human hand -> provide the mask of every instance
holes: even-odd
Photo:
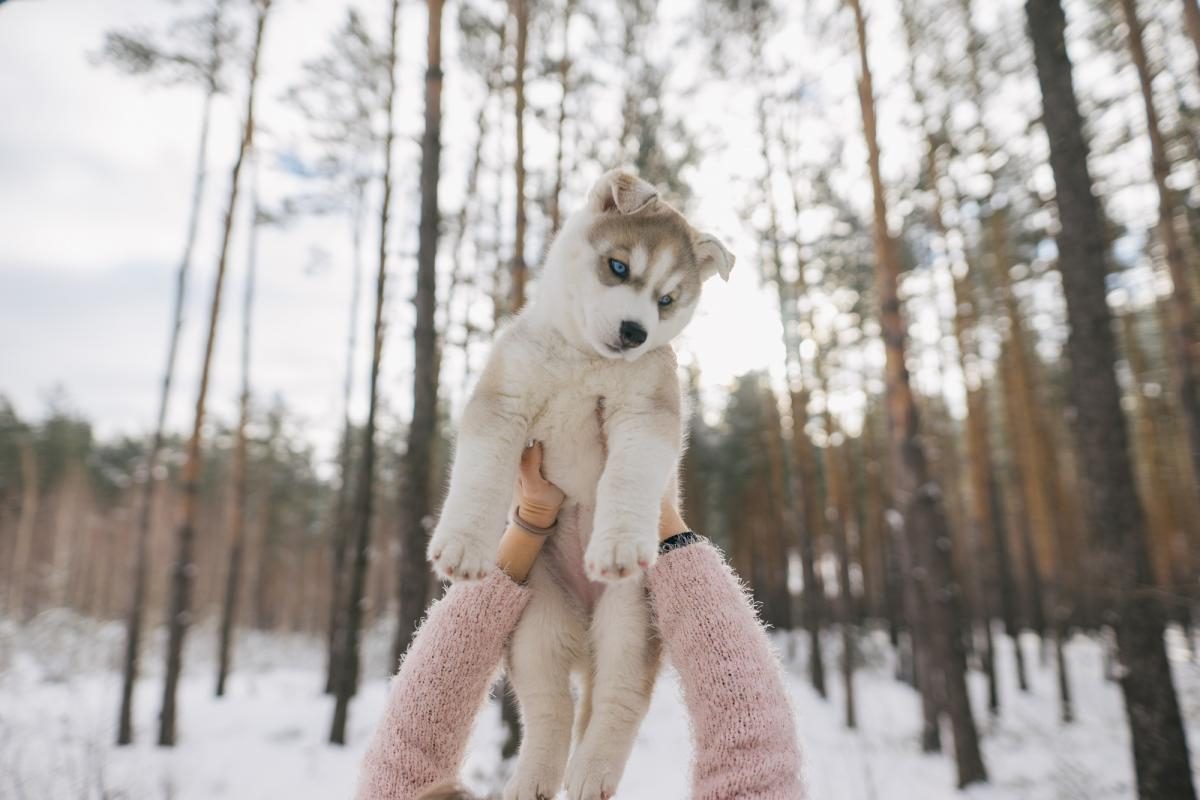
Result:
[[[522,452],[518,481],[518,514],[522,520],[536,527],[551,527],[555,522],[560,508],[565,499],[565,494],[555,485],[546,479],[541,471],[543,456],[542,443],[535,441]]]
[[[541,528],[549,528],[555,524],[558,511],[565,497],[564,493],[540,474],[543,454],[541,443],[536,441],[522,452],[518,482],[518,501],[517,514],[524,523]],[[497,563],[500,569],[518,583],[525,581],[537,557],[545,543],[546,537],[532,533],[511,522],[500,541]]]

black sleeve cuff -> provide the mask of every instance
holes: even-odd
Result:
[[[659,554],[662,555],[674,550],[679,549],[695,542],[703,540],[703,537],[696,533],[689,530],[674,535],[660,542],[659,549]]]

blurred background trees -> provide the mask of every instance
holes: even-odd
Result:
[[[287,0],[194,0],[166,31],[113,31],[99,44],[103,59],[135,77],[196,86],[203,109],[191,212],[182,242],[159,412],[144,438],[94,438],[88,417],[60,395],[33,417],[0,403],[0,592],[5,615],[21,620],[59,605],[126,624],[127,645],[117,741],[128,744],[144,622],[172,622],[161,742],[173,742],[172,696],[190,623],[223,618],[220,687],[235,670],[238,627],[319,634],[328,652],[325,690],[337,696],[331,739],[343,742],[366,628],[390,625],[393,669],[437,587],[424,566],[424,541],[439,504],[456,414],[497,327],[536,293],[540,254],[595,174],[629,163],[692,214],[714,208],[704,171],[722,159],[736,166],[722,202],[736,209],[739,269],[778,313],[778,362],[717,386],[705,376],[705,351],[684,337],[681,378],[693,403],[682,478],[686,519],[723,547],[786,647],[800,654],[815,692],[837,700],[846,726],[856,725],[854,674],[880,646],[894,652],[897,677],[920,693],[924,750],[951,753],[961,786],[988,780],[980,742],[1010,707],[996,677],[1008,652],[1022,693],[1039,658],[1052,662],[1061,724],[1077,718],[1065,645],[1075,636],[1107,637],[1128,708],[1141,797],[1192,797],[1187,748],[1163,638],[1167,629],[1192,654],[1200,561],[1200,134],[1200,18],[1194,0],[1092,0],[985,4],[962,0],[694,0],[683,13],[650,0],[463,0],[457,4],[354,2],[327,44],[291,74],[261,74],[304,124],[257,143],[258,172],[287,174],[291,189],[242,203],[237,168],[227,181],[207,168],[210,137],[252,154],[257,53],[274,45],[263,18],[289,10]],[[207,181],[226,194],[218,274],[272,264],[269,249],[243,259],[226,249],[233,226],[336,216],[351,299],[335,449],[323,453],[285,399],[253,395],[247,368],[238,419],[205,419],[203,387],[189,439],[166,427],[182,314]],[[228,94],[241,119],[216,129],[211,107]],[[382,349],[388,325],[404,327],[404,355]],[[402,357],[404,384],[381,382],[381,368]],[[419,52],[402,49],[404,24],[422,32]],[[985,703],[967,693],[976,670],[988,684]],[[715,307],[731,334],[738,337],[737,313]],[[214,299],[209,338],[222,327]]]

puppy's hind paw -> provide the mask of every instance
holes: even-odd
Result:
[[[657,556],[657,550],[653,538],[645,536],[633,536],[626,534],[606,534],[602,532],[593,537],[585,554],[585,571],[590,580],[604,582],[614,582],[639,576],[653,564]]]
[[[494,567],[497,551],[495,544],[476,534],[459,531],[445,530],[439,527],[432,538],[428,550],[428,557],[436,573],[445,578],[453,580],[478,580],[486,576]]]
[[[560,786],[562,781],[561,774],[555,775],[553,770],[543,768],[540,772],[519,765],[517,771],[506,785],[503,794],[503,800],[554,800],[558,795]]]
[[[568,800],[608,800],[614,796],[618,776],[611,775],[611,764],[605,760],[577,756],[568,767],[566,779]]]

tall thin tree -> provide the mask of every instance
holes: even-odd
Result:
[[[1116,343],[1106,292],[1107,251],[1105,228],[1087,164],[1088,152],[1065,37],[1066,19],[1060,0],[1027,0],[1025,8],[1042,98],[1042,122],[1048,135],[1059,222],[1057,244],[1070,330],[1066,348],[1070,361],[1070,396],[1077,415],[1075,430],[1079,445],[1088,519],[1101,574],[1109,593],[1108,611],[1116,634],[1118,655],[1123,667],[1119,676],[1130,726],[1139,798],[1150,800],[1185,800],[1196,798],[1186,738],[1164,640],[1164,614],[1152,584],[1143,510],[1136,491],[1125,419],[1115,373]]]
[[[827,499],[825,517],[833,539],[838,563],[838,616],[842,649],[840,663],[843,682],[844,719],[847,729],[857,729],[857,716],[854,674],[856,656],[855,605],[851,583],[850,528],[848,486],[848,471],[845,467],[846,454],[844,440],[832,410],[828,376],[824,360],[817,360],[818,381],[822,392],[823,416],[827,439],[826,466]]]
[[[1196,50],[1197,57],[1196,66],[1198,72],[1200,72],[1200,4],[1195,0],[1181,0],[1183,1],[1186,24],[1189,36]]]
[[[800,349],[801,320],[798,315],[804,277],[803,243],[797,231],[793,244],[794,262],[790,279],[785,279],[780,268],[774,269],[784,337],[789,399],[792,422],[793,497],[800,505],[797,532],[802,574],[803,617],[809,636],[809,677],[815,691],[823,698],[827,696],[821,635],[825,614],[825,597],[822,576],[816,565],[818,545],[823,536],[824,520],[818,475],[816,449],[806,431],[810,396]],[[780,127],[784,152],[784,164],[793,202],[793,216],[798,219],[802,208],[797,175],[792,160],[796,147]],[[764,137],[764,155],[770,148]]]
[[[248,449],[247,433],[251,404],[251,387],[250,376],[252,320],[256,279],[258,242],[263,213],[260,207],[256,151],[252,148],[247,157],[249,164],[251,222],[242,300],[241,385],[239,400],[239,417],[235,437],[232,471],[233,502],[230,513],[230,536],[225,588],[222,603],[218,647],[218,671],[215,692],[217,697],[224,697],[231,660],[233,638],[237,615],[245,548],[245,531],[248,514],[249,480],[247,459]]]
[[[965,316],[974,313],[972,301],[968,300],[964,277],[955,276],[953,264],[950,270],[955,302],[954,331],[967,400],[964,423],[969,479],[967,483],[967,520],[977,539],[995,540],[999,538],[991,526],[996,517],[991,458],[987,445],[986,405],[976,367],[977,355],[968,339],[971,334]],[[951,232],[947,223],[941,191],[942,173],[938,147],[949,137],[943,126],[935,126],[932,99],[927,92],[918,68],[918,29],[920,25],[912,0],[901,0],[900,9],[907,51],[907,75],[909,87],[920,114],[921,126],[926,138],[925,176],[928,183],[927,190],[932,196],[929,213],[933,231],[942,241],[948,255]],[[985,591],[980,591],[985,637],[984,665],[988,680],[989,709],[994,713],[999,709],[999,691],[996,676],[990,612]],[[937,280],[931,280],[931,284],[937,292]]]
[[[570,44],[571,24],[578,0],[565,0],[561,16],[562,35],[561,50],[556,66],[558,75],[560,92],[555,134],[556,140],[554,182],[550,205],[550,233],[556,233],[561,225],[562,217],[561,201],[564,188],[565,132],[568,113],[567,108],[571,85],[571,55]]]
[[[423,557],[431,514],[431,488],[433,484],[433,444],[437,434],[438,394],[439,387],[436,320],[436,269],[440,226],[439,193],[443,72],[441,57],[443,0],[428,0],[424,130],[421,149],[420,189],[421,201],[419,229],[414,346],[413,409],[403,467],[403,500],[398,577],[398,623],[393,649],[393,663],[398,662],[407,649],[427,603],[430,573]]]
[[[885,350],[886,387],[895,510],[902,514],[915,563],[924,568],[937,599],[929,605],[931,634],[938,639],[934,651],[944,666],[941,677],[955,741],[954,749],[960,787],[988,780],[966,686],[966,668],[960,594],[954,581],[950,534],[939,488],[933,478],[920,436],[919,416],[906,365],[906,327],[898,292],[901,264],[898,244],[889,230],[887,201],[881,173],[873,83],[868,54],[866,23],[860,0],[846,0],[853,13],[859,56],[859,96],[874,204],[875,283]]]
[[[529,14],[529,0],[510,0],[511,12],[514,18],[516,32],[515,45],[515,73],[513,82],[515,99],[515,138],[516,142],[515,161],[515,218],[513,251],[511,265],[511,291],[508,307],[509,313],[516,313],[523,307],[526,297],[527,265],[525,259],[527,223],[525,139],[526,95],[526,68],[528,44]]]
[[[196,527],[198,517],[203,434],[209,378],[218,327],[223,286],[239,193],[243,166],[253,143],[255,127],[255,103],[265,27],[272,0],[255,0],[256,18],[250,61],[245,113],[239,150],[232,171],[210,308],[209,321],[191,436],[189,440],[183,475],[184,502],[182,519],[177,530],[175,554],[171,574],[168,613],[168,637],[163,695],[158,741],[161,746],[174,746],[176,738],[177,694],[182,668],[184,640],[191,621],[191,602],[196,567],[194,559]]]
[[[377,122],[383,103],[386,59],[357,10],[350,9],[342,26],[334,33],[328,51],[303,65],[304,80],[289,90],[288,97],[310,124],[309,136],[323,147],[315,174],[328,183],[324,197],[319,195],[316,209],[321,212],[329,208],[346,214],[351,227],[351,285],[342,404],[342,431],[337,460],[339,476],[335,506],[329,520],[331,560],[327,641],[326,693],[333,694],[345,628],[344,605],[350,530],[353,524],[355,433],[351,417],[360,326],[364,230],[368,209],[367,190],[376,168],[381,136]]]
[[[1150,144],[1152,173],[1159,200],[1158,232],[1165,251],[1165,257],[1173,285],[1171,300],[1173,318],[1170,322],[1172,351],[1174,355],[1178,401],[1188,428],[1192,452],[1193,474],[1200,477],[1200,380],[1197,375],[1200,370],[1200,341],[1197,337],[1197,312],[1192,293],[1187,258],[1176,220],[1177,205],[1174,192],[1170,184],[1171,167],[1153,91],[1153,80],[1145,48],[1142,23],[1139,17],[1136,0],[1119,0],[1126,25],[1129,49],[1138,75],[1146,119],[1147,136]]]
[[[1021,646],[1016,591],[1014,558],[1010,548],[1010,535],[1006,527],[998,465],[990,448],[990,411],[985,388],[981,385],[974,393],[968,393],[969,418],[976,420],[968,425],[968,449],[983,450],[986,455],[983,474],[976,479],[980,482],[980,494],[987,497],[986,514],[990,521],[991,543],[1002,616],[1007,634],[1011,637],[1018,687],[1022,691],[1028,691],[1029,684],[1024,652]],[[987,164],[995,163],[990,134],[985,124],[984,104],[986,96],[981,67],[983,42],[973,18],[973,0],[958,0],[967,37],[967,72],[969,92],[974,101],[980,145],[979,150]],[[969,269],[966,277],[955,281],[956,320],[961,320],[964,326],[962,335],[968,348],[978,345],[965,336],[967,330],[975,328],[981,312],[981,293],[978,284],[987,285],[986,272]],[[997,176],[992,173],[990,185],[996,187]],[[972,283],[971,274],[979,274],[982,278]],[[993,252],[998,263],[1001,259],[999,253]],[[1004,222],[1002,216],[994,222]]]
[[[140,491],[130,600],[126,618],[126,635],[117,741],[118,746],[133,742],[133,694],[139,671],[149,565],[149,550],[157,474],[165,437],[166,419],[174,376],[188,281],[207,179],[207,157],[213,100],[222,89],[220,80],[228,37],[224,17],[225,0],[216,0],[204,17],[205,47],[197,57],[166,49],[130,35],[110,34],[106,43],[106,55],[129,71],[143,73],[168,65],[173,68],[185,67],[184,75],[201,86],[203,94],[198,150],[193,179],[186,235],[176,275],[171,323],[169,331],[166,363],[161,384],[155,427],[145,459],[145,471]]]
[[[344,629],[336,655],[340,663],[333,673],[335,688],[335,707],[331,725],[330,742],[345,745],[349,703],[357,687],[360,662],[359,651],[363,611],[366,600],[366,580],[369,561],[374,495],[376,448],[375,433],[378,404],[378,385],[384,335],[384,306],[386,283],[390,208],[393,189],[393,148],[395,140],[395,100],[397,91],[395,73],[398,58],[400,7],[399,0],[392,0],[386,66],[386,88],[383,96],[386,122],[383,144],[383,159],[378,260],[375,291],[372,355],[369,382],[367,415],[362,436],[361,465],[357,483],[353,527],[354,533],[350,579],[344,604]]]
[[[815,453],[804,427],[808,419],[808,391],[804,383],[804,366],[800,355],[799,284],[804,271],[798,241],[795,248],[796,258],[791,276],[784,276],[784,237],[780,228],[779,211],[772,192],[775,176],[766,94],[761,91],[756,103],[758,131],[763,161],[763,204],[767,206],[767,258],[763,259],[767,279],[775,284],[787,371],[788,394],[792,417],[792,482],[782,494],[790,500],[791,508],[799,504],[799,512],[786,516],[796,534],[803,574],[804,621],[809,633],[809,678],[818,694],[826,696],[821,638],[823,588],[817,577],[815,543],[823,530],[816,474]],[[799,211],[799,197],[796,193],[796,181],[785,146],[785,161],[788,181]],[[751,37],[751,47],[756,47],[761,38],[755,35]]]

